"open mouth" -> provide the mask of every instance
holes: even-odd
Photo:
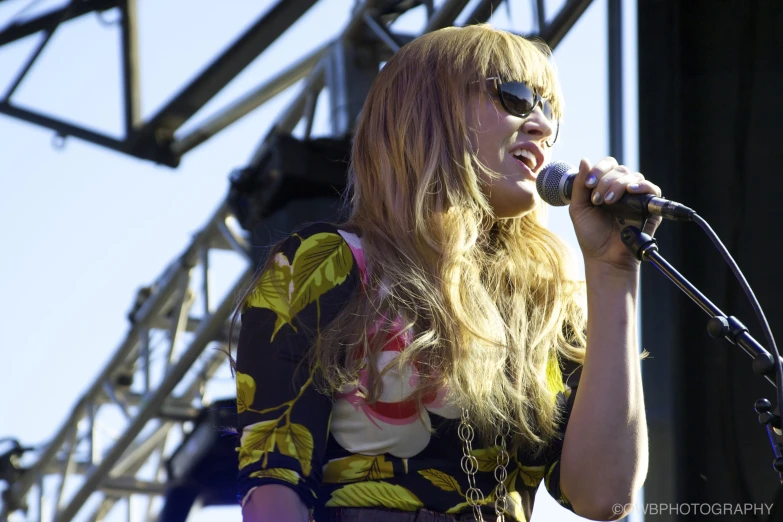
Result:
[[[531,172],[535,172],[537,161],[534,154],[530,151],[525,149],[517,149],[516,151],[512,152],[512,156],[518,161],[526,166]]]

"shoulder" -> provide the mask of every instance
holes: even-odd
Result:
[[[324,255],[331,249],[338,251],[343,251],[356,261],[357,254],[363,253],[361,238],[359,234],[345,227],[329,222],[320,221],[303,224],[293,230],[294,231],[281,242],[281,250],[287,254],[298,255],[309,257]]]
[[[308,301],[315,295],[321,295],[339,287],[344,291],[352,289],[363,277],[363,254],[360,237],[330,222],[313,222],[298,227],[274,246],[270,252],[271,259],[267,260],[247,303],[251,306],[259,306],[259,295],[270,293],[285,295],[286,299],[294,301],[301,299]]]
[[[366,268],[364,252],[360,231],[328,222],[320,221],[304,224],[298,227],[283,241],[279,251],[285,255],[284,263],[286,259],[295,271],[295,265],[314,267],[320,265],[338,272],[357,273],[362,283],[366,283]]]
[[[327,240],[343,242],[354,248],[361,248],[361,240],[358,233],[346,227],[329,222],[321,221],[301,224],[297,227],[287,236],[282,239],[279,244],[287,251],[297,251],[304,242],[313,238],[316,240]]]
[[[333,234],[338,234],[341,229],[339,225],[331,222],[323,221],[318,221],[312,222],[303,223],[295,227],[291,235],[294,236],[309,236],[320,233]]]

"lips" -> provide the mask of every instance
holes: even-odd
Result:
[[[535,173],[539,171],[543,165],[544,159],[544,154],[538,146],[531,142],[525,142],[513,146],[509,152],[516,160],[523,164],[529,170],[533,173]],[[515,157],[514,154],[522,150],[523,150],[531,154],[535,158],[534,167],[531,168],[522,161]]]
[[[517,162],[523,169],[525,175],[531,179],[535,180],[537,176],[536,172],[531,169],[523,161],[512,155],[513,160]]]

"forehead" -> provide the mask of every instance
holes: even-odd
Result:
[[[526,60],[520,59],[518,60],[506,60],[498,65],[490,64],[485,67],[480,67],[474,72],[476,83],[483,81],[482,86],[483,90],[494,90],[494,80],[498,80],[502,83],[523,83],[533,90],[540,93],[554,91],[555,83],[553,71],[545,60],[534,59]]]

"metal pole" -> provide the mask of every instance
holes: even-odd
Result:
[[[623,108],[623,78],[622,27],[622,0],[608,0],[608,50],[609,90],[609,152],[620,164],[624,163],[624,143],[623,138],[624,130],[623,119],[624,115]]]

